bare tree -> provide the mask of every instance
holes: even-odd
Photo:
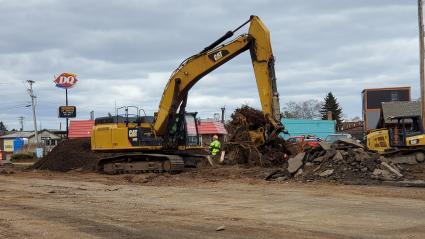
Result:
[[[321,115],[320,111],[322,104],[322,102],[312,99],[311,99],[301,102],[297,102],[291,101],[285,104],[283,108],[283,117],[286,118],[307,119],[320,119]]]

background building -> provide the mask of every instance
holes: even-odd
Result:
[[[378,128],[389,128],[389,129],[397,127],[397,120],[391,118],[396,117],[410,117],[421,116],[421,106],[419,101],[404,101],[402,102],[383,102],[382,105],[380,118],[378,124]],[[405,121],[407,128],[410,127],[412,120],[407,118]]]
[[[15,132],[12,132],[8,134],[1,136],[0,137],[2,156],[3,159],[10,159],[13,153],[26,152],[35,152],[35,148],[36,140],[34,131],[19,131]],[[44,152],[50,152],[62,139],[62,137],[46,129],[38,131],[38,136],[39,140],[37,140],[41,143]]]
[[[337,131],[340,133],[345,133],[350,134],[355,138],[360,140],[364,139],[364,122],[362,121],[345,121],[338,127]]]
[[[404,101],[411,101],[411,87],[394,87],[392,88],[384,88],[364,89],[362,92],[362,116],[364,123],[364,129],[365,131],[376,128],[380,117],[381,111],[381,102]]]
[[[210,144],[211,140],[214,135],[218,135],[220,142],[226,142],[228,133],[223,123],[219,121],[206,119],[200,119],[198,125],[197,125],[199,137],[200,137],[201,145],[205,146]]]
[[[68,138],[72,139],[75,138],[89,138],[91,137],[92,129],[95,123],[95,121],[93,120],[71,120],[70,123],[69,127],[69,131]]]
[[[292,136],[310,135],[314,135],[320,138],[326,138],[330,134],[335,134],[336,122],[335,120],[318,120],[296,119],[283,119],[282,122],[289,134],[281,134],[286,139]]]

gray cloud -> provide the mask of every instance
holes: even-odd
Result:
[[[64,91],[53,86],[53,76],[65,72],[73,72],[79,76],[80,81],[76,87],[70,90],[70,102],[78,107],[79,118],[87,118],[91,109],[95,110],[97,117],[113,111],[115,102],[119,105],[140,105],[152,114],[157,108],[164,87],[171,73],[183,59],[199,51],[226,32],[243,22],[252,14],[259,15],[271,31],[281,102],[320,99],[329,91],[333,91],[348,117],[361,115],[361,102],[360,93],[363,88],[405,85],[412,86],[413,98],[418,97],[418,55],[416,1],[382,0],[336,0],[280,1],[276,0],[258,1],[159,1],[155,0],[131,1],[68,1],[42,0],[24,1],[0,0],[0,95],[2,99],[0,107],[0,118],[12,128],[18,128],[17,116],[26,116],[26,128],[32,128],[30,109],[24,106],[29,99],[26,93],[24,81],[30,79],[35,80],[34,89],[38,97],[37,111],[43,127],[58,127],[57,107],[64,103]],[[196,85],[190,93],[188,106],[190,110],[198,111],[202,117],[210,117],[224,105],[231,111],[244,102],[259,108],[259,100],[249,54],[244,54],[208,75]]]

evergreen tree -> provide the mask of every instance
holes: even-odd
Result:
[[[337,100],[331,92],[329,92],[324,99],[324,103],[321,108],[320,112],[322,116],[322,119],[326,120],[328,111],[331,111],[332,113],[332,119],[335,120],[336,120],[337,126],[341,125],[342,111]]]
[[[1,120],[0,123],[0,135],[4,135],[7,130],[6,126],[5,125]]]

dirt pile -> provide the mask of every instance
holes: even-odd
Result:
[[[91,151],[90,143],[90,139],[70,139],[64,141],[60,143],[48,154],[35,163],[30,169],[36,169],[57,171],[66,172],[72,170],[78,169],[84,171],[94,171],[96,167],[97,161],[102,156],[99,154],[97,154]]]
[[[225,126],[229,134],[229,141],[225,143],[224,147],[228,164],[244,164],[252,166],[272,167],[273,166],[285,166],[287,157],[292,154],[291,153],[284,139],[278,138],[273,139],[264,144],[256,144],[251,142],[251,137],[249,131],[254,131],[261,134],[264,131],[270,130],[271,124],[267,121],[262,112],[251,107],[245,105],[236,109],[231,116],[231,121]]]
[[[306,152],[300,153],[296,156],[288,160],[288,168],[275,171],[266,178],[268,180],[277,180],[281,181],[289,179],[293,179],[299,181],[324,181],[339,182],[361,184],[372,184],[390,180],[402,180],[408,178],[407,174],[403,175],[403,166],[385,158],[375,153],[368,152],[364,150],[363,146],[353,141],[347,140],[340,140],[330,145],[323,142],[317,147]]]

